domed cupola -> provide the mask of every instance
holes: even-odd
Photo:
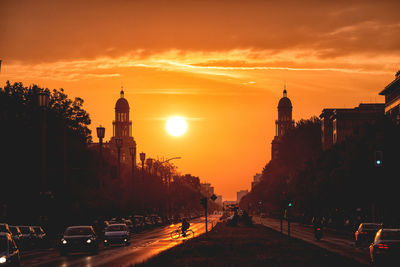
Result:
[[[292,108],[292,104],[289,98],[287,96],[287,92],[285,88],[283,92],[283,96],[280,100],[278,104],[278,109],[290,109]]]
[[[121,88],[120,97],[117,101],[115,107],[116,110],[122,111],[126,111],[128,110],[129,112],[129,105],[128,101],[124,98],[124,92]]]

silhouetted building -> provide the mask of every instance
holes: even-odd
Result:
[[[201,183],[200,186],[200,190],[201,194],[205,196],[205,197],[209,197],[214,194],[214,187],[212,187],[210,183]]]
[[[384,114],[384,110],[385,106],[383,103],[372,103],[370,104],[361,104],[353,109],[323,109],[323,110],[320,116],[321,120],[322,144],[323,150],[329,149],[333,144],[340,143],[344,141],[348,136],[351,136],[356,128],[361,125],[368,122],[372,122],[379,118],[379,116]]]
[[[273,159],[277,158],[279,153],[278,149],[278,145],[283,135],[290,129],[294,127],[294,121],[292,118],[292,108],[293,110],[292,104],[290,100],[287,96],[286,85],[285,88],[283,92],[283,96],[280,100],[278,104],[278,120],[275,121],[276,127],[276,133],[274,138],[271,144],[271,159]]]
[[[379,94],[385,96],[385,114],[391,117],[392,119],[397,121],[397,123],[400,123],[400,70],[395,74],[395,79],[384,88]]]
[[[113,122],[113,135],[110,140],[108,144],[113,153],[117,154],[117,148],[115,140],[117,138],[122,138],[121,158],[121,162],[125,162],[130,163],[131,161],[131,157],[129,149],[130,147],[134,147],[136,152],[136,143],[132,135],[132,121],[130,121],[129,115],[130,111],[130,107],[128,101],[124,97],[124,92],[121,88],[120,97],[116,102],[115,109],[115,119]],[[135,160],[134,165],[136,165],[136,154],[133,160]]]
[[[217,197],[215,201],[216,204],[222,207],[223,205],[223,200],[222,195],[217,195]]]
[[[257,174],[253,176],[253,180],[251,184],[251,190],[253,190],[254,186],[260,182],[261,180],[262,175],[261,173],[257,173]]]
[[[237,203],[240,203],[240,201],[242,198],[243,197],[250,192],[247,190],[242,190],[238,192],[237,193]]]

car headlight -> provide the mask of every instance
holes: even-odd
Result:
[[[1,256],[3,257],[0,257],[0,264],[6,263],[7,260],[5,256]]]
[[[92,241],[92,239],[89,239],[86,241],[89,245]]]
[[[64,239],[61,240],[62,244],[67,244],[67,241]]]
[[[109,241],[106,239],[105,238],[104,243],[107,243]]]

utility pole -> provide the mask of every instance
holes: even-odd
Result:
[[[205,210],[205,228],[206,234],[208,233],[207,220],[207,197],[204,197],[200,199],[200,201]]]

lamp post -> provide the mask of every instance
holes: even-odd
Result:
[[[120,178],[121,171],[120,164],[121,166],[120,161],[120,154],[121,148],[123,144],[123,140],[120,138],[116,138],[115,141],[118,153],[118,178]]]
[[[42,181],[41,180],[42,186],[42,191],[46,185],[46,111],[48,107],[49,103],[49,94],[44,91],[40,91],[38,95],[38,99],[39,107],[41,108],[42,112],[42,141],[41,139],[42,147],[42,173],[41,177]]]
[[[129,150],[132,162],[132,179],[134,179],[134,170],[135,166],[136,150],[136,146],[132,146],[128,148],[130,149]]]
[[[100,126],[96,128],[97,132],[97,136],[99,139],[99,151],[101,163],[102,165],[102,149],[103,139],[105,135],[105,128],[100,125]]]
[[[146,153],[142,152],[140,154],[140,159],[142,163],[142,175],[144,181],[144,168],[145,154]]]

